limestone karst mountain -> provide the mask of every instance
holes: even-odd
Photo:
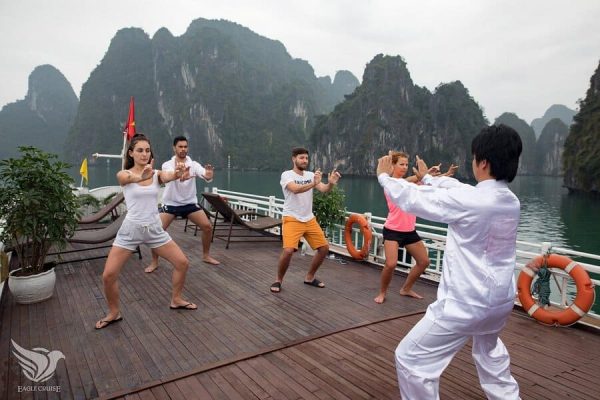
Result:
[[[0,159],[11,157],[18,155],[18,146],[27,145],[34,146],[46,151],[62,154],[64,143],[76,113],[78,104],[78,99],[70,84],[60,71],[51,65],[42,65],[35,68],[29,76],[27,94],[24,99],[5,105],[0,112]]]

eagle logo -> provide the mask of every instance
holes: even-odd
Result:
[[[13,353],[17,359],[25,376],[33,382],[43,382],[48,380],[54,375],[57,364],[60,359],[65,359],[64,354],[59,350],[49,351],[44,348],[33,348],[32,350],[28,350],[18,345],[15,341],[11,339],[13,347]]]

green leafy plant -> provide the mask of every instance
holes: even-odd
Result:
[[[49,249],[55,245],[60,249],[65,247],[67,237],[72,235],[77,226],[79,217],[79,203],[71,187],[73,180],[65,171],[70,165],[58,160],[56,155],[47,153],[33,147],[19,147],[21,158],[11,158],[0,161],[0,240],[15,251],[22,269],[22,275],[32,275],[45,271],[45,261]]]
[[[79,205],[80,208],[90,208],[96,211],[99,209],[101,204],[108,204],[104,202],[102,202],[93,196],[89,194],[83,194],[77,197],[77,198]]]
[[[345,196],[344,191],[337,186],[334,186],[331,191],[324,193],[316,191],[313,200],[313,213],[316,217],[318,222],[324,230],[332,231],[335,224],[343,222],[346,210],[345,205]]]

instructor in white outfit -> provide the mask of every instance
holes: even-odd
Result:
[[[519,399],[519,387],[510,372],[510,359],[506,348],[499,338],[499,333],[505,325],[513,307],[515,295],[514,269],[516,260],[516,238],[520,212],[520,202],[507,186],[516,176],[522,143],[518,134],[510,127],[499,125],[483,129],[473,140],[471,146],[473,157],[472,166],[477,185],[471,186],[447,177],[434,178],[428,175],[426,163],[417,157],[418,170],[417,174],[425,185],[419,186],[402,179],[391,178],[392,165],[390,155],[379,159],[377,173],[379,182],[394,203],[403,210],[425,219],[448,224],[448,229],[442,276],[438,289],[437,300],[429,306],[425,315],[402,340],[396,349],[395,356],[400,392],[403,400],[439,399],[439,378],[454,356],[469,339],[473,339],[472,354],[482,388],[488,399],[508,400]]]

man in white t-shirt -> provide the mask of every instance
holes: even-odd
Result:
[[[212,230],[211,224],[206,214],[198,204],[196,186],[195,178],[201,178],[208,182],[212,180],[214,172],[213,168],[209,163],[205,167],[188,157],[188,142],[185,136],[176,136],[173,141],[173,149],[175,154],[172,159],[162,164],[162,171],[172,171],[178,163],[185,163],[186,170],[182,178],[167,183],[164,191],[162,200],[163,206],[160,213],[162,224],[165,231],[177,216],[188,219],[202,229],[203,261],[217,266],[220,262],[210,256],[210,249]],[[153,272],[158,266],[158,256],[154,252],[152,262],[144,271],[149,273]]]
[[[309,163],[309,155],[308,150],[301,148],[293,148],[292,153],[293,169],[282,172],[280,183],[284,196],[283,223],[282,228],[283,248],[279,261],[276,281],[270,287],[271,292],[280,293],[283,279],[288,268],[293,254],[298,248],[299,241],[303,236],[310,246],[317,251],[313,259],[309,270],[305,277],[304,283],[312,286],[322,288],[326,286],[314,276],[322,263],[329,250],[328,242],[312,211],[313,193],[313,187],[322,192],[329,192],[342,176],[335,169],[329,174],[327,185],[321,182],[322,174],[319,168],[314,173],[306,170]]]

